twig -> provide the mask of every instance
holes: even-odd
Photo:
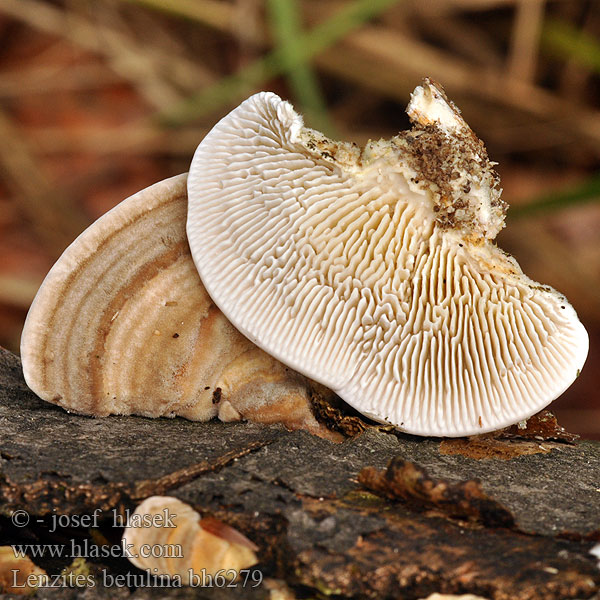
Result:
[[[468,21],[457,16],[446,15],[441,18],[426,18],[421,20],[420,26],[432,34],[454,53],[461,53],[478,64],[486,64],[490,66],[500,68],[503,63],[503,59],[487,33],[480,28],[474,26]]]
[[[202,23],[221,31],[232,30],[232,26],[235,8],[229,4],[215,0],[121,0],[134,4],[141,5],[158,10],[169,15],[174,16],[181,17]]]
[[[0,303],[20,308],[28,309],[40,285],[42,280],[35,278],[10,275],[0,274]]]
[[[442,52],[425,43],[385,28],[372,26],[362,28],[346,38],[335,52],[327,52],[315,58],[318,65],[345,78],[380,91],[405,102],[407,90],[412,88],[425,74],[442,81],[454,97],[460,94],[482,98],[524,111],[541,119],[568,122],[570,130],[575,130],[582,138],[590,141],[600,151],[600,112],[564,100],[555,94],[531,83],[507,78],[503,72],[480,67]]]
[[[0,111],[0,169],[4,173],[20,202],[19,206],[31,222],[38,237],[46,246],[53,256],[58,256],[63,249],[87,226],[88,222],[78,208],[67,196],[64,190],[59,191],[46,177],[28,145],[6,115]]]
[[[85,19],[77,15],[70,14],[39,0],[3,0],[0,4],[0,12],[26,23],[33,28],[67,39],[82,48],[106,56],[110,59],[109,64],[112,69],[127,80],[140,82],[140,70],[152,71],[157,63],[165,62],[165,56],[159,51],[153,50],[151,46],[140,48],[132,47],[129,37],[104,28],[102,36],[98,35],[98,28]],[[194,85],[194,80],[190,81],[190,74],[194,72],[198,76],[197,85],[205,83],[204,75],[193,68],[190,63],[173,57],[169,59],[173,77],[184,72],[188,76],[187,85]],[[124,60],[114,60],[114,46],[128,49],[128,56],[136,55],[136,61],[132,64]],[[152,90],[141,85],[140,89],[146,96],[147,101],[157,108],[163,108],[162,101],[153,96]]]
[[[189,128],[174,130],[160,130],[149,125],[135,123],[116,127],[82,126],[65,128],[59,127],[37,127],[28,129],[29,136],[35,140],[37,153],[43,155],[90,153],[97,157],[117,154],[151,155],[191,156],[200,141],[207,133],[207,129],[199,128]]]
[[[234,5],[235,9],[231,25],[231,31],[236,41],[240,59],[239,68],[254,60],[259,56],[261,48],[267,44],[267,38],[264,20],[264,0],[235,0]]]
[[[520,0],[516,8],[515,18],[508,61],[508,74],[511,79],[529,82],[534,81],[540,36],[544,12],[545,0]]]
[[[15,69],[14,71],[4,70],[0,79],[0,98],[14,98],[22,95],[43,94],[52,93],[58,91],[92,89],[96,89],[122,81],[115,73],[109,70],[103,64],[83,64],[79,65],[68,65],[35,67]]]
[[[152,58],[158,71],[165,80],[173,83],[185,90],[194,91],[200,86],[212,84],[218,76],[207,66],[206,61],[201,61],[194,55],[187,56],[188,49],[185,36],[181,37],[180,33],[162,16],[146,10],[131,9],[116,11],[113,7],[113,13],[118,20],[120,32],[125,36],[134,39],[136,47],[142,52],[146,52],[151,47]],[[112,4],[118,3],[123,4],[118,0],[111,0]]]
[[[129,81],[139,91],[140,95],[150,101],[155,108],[164,109],[181,100],[183,96],[175,87],[168,82],[161,72],[160,60],[144,51],[134,40],[133,36],[123,31],[123,23],[117,10],[111,3],[105,3],[92,5],[96,16],[95,23],[97,30],[97,36],[105,49],[104,52],[113,68]]]

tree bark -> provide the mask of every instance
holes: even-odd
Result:
[[[353,430],[365,430],[337,444],[300,431],[290,432],[279,426],[129,417],[90,418],[70,414],[37,398],[25,385],[17,356],[0,351],[0,545],[29,543],[34,545],[117,542],[123,531],[113,520],[151,495],[172,495],[192,505],[201,515],[214,517],[240,530],[259,547],[256,569],[273,585],[287,585],[289,596],[349,598],[424,598],[433,592],[470,593],[495,600],[591,598],[600,593],[600,569],[589,551],[600,539],[600,442],[572,442],[557,429],[536,432],[522,440],[518,430],[469,440],[446,440],[414,437],[366,422]],[[247,598],[251,600],[272,597],[266,584],[253,588],[104,588],[102,576],[140,572],[124,558],[87,559],[97,586],[85,589],[85,598]],[[78,598],[83,591],[65,587],[36,591],[36,598]],[[52,574],[72,562],[71,555],[56,559],[32,559]],[[77,526],[76,517],[91,516],[99,509],[97,527]],[[10,520],[16,510],[26,511],[30,524],[18,528]],[[66,526],[52,530],[58,516]],[[331,427],[345,420],[331,419]]]

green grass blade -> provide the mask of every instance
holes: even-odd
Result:
[[[600,200],[600,174],[596,174],[577,186],[558,192],[541,196],[522,206],[511,207],[508,214],[510,218],[523,218],[569,208],[573,206],[593,202]]]
[[[287,70],[307,61],[324,50],[349,33],[394,4],[400,0],[354,0],[329,19],[291,41],[285,52],[278,48],[247,66],[239,72],[224,78],[215,84],[182,102],[168,111],[157,114],[158,119],[166,125],[180,125],[205,115],[224,106],[241,100],[266,81],[279,75]]]
[[[543,45],[547,50],[565,58],[571,59],[595,72],[600,72],[600,42],[593,36],[585,32],[578,29],[569,23],[563,21],[553,20],[547,20],[543,27],[542,36],[542,41]]]
[[[301,34],[301,13],[297,0],[268,0],[267,4],[269,21],[275,42],[281,53],[283,62],[282,66],[287,75],[294,97],[298,101],[300,109],[305,115],[308,124],[332,137],[336,137],[316,75],[309,62],[304,62],[295,56],[299,48],[294,42]]]

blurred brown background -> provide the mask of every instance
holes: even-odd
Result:
[[[565,292],[591,334],[590,356],[579,380],[552,406],[564,426],[588,437],[600,437],[600,2],[571,0],[0,0],[0,344],[16,352],[25,313],[44,275],[66,246],[84,227],[128,195],[156,181],[187,170],[196,145],[216,121],[252,92],[268,88],[291,100],[306,117],[307,124],[337,137],[363,143],[370,138],[388,137],[409,126],[404,111],[410,92],[425,75],[441,82],[498,163],[506,200],[511,204],[507,226],[498,239],[499,245],[513,254],[530,277]]]

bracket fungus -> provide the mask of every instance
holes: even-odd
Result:
[[[161,496],[152,496],[143,501],[131,516],[122,538],[123,546],[127,551],[128,558],[138,568],[147,570],[152,575],[161,576],[178,577],[183,585],[190,585],[194,577],[220,574],[227,580],[233,580],[242,569],[246,569],[258,563],[256,554],[257,546],[235,529],[215,519],[201,519],[200,515],[192,507],[173,497]]]
[[[189,172],[187,233],[192,255],[207,291],[232,324],[257,345],[287,365],[330,388],[361,413],[419,435],[460,436],[491,431],[530,417],[563,392],[575,379],[587,356],[588,336],[570,304],[558,291],[527,278],[515,260],[491,242],[504,225],[506,206],[500,196],[499,181],[485,149],[439,86],[427,78],[413,93],[407,110],[414,127],[386,141],[369,142],[365,147],[330,140],[306,126],[290,104],[272,93],[255,94],[222,119],[200,143]]]
[[[261,422],[281,422],[292,429],[303,427],[316,434],[336,439],[340,437],[318,423],[312,413],[310,399],[315,384],[284,366],[241,336],[216,307],[204,289],[191,258],[185,235],[186,207],[186,175],[181,175],[160,182],[128,198],[91,225],[65,251],[47,275],[28,313],[21,340],[21,355],[26,382],[37,395],[72,412],[98,416],[113,414],[137,414],[151,417],[179,415],[193,420],[206,420],[218,415],[224,422],[244,418]]]

